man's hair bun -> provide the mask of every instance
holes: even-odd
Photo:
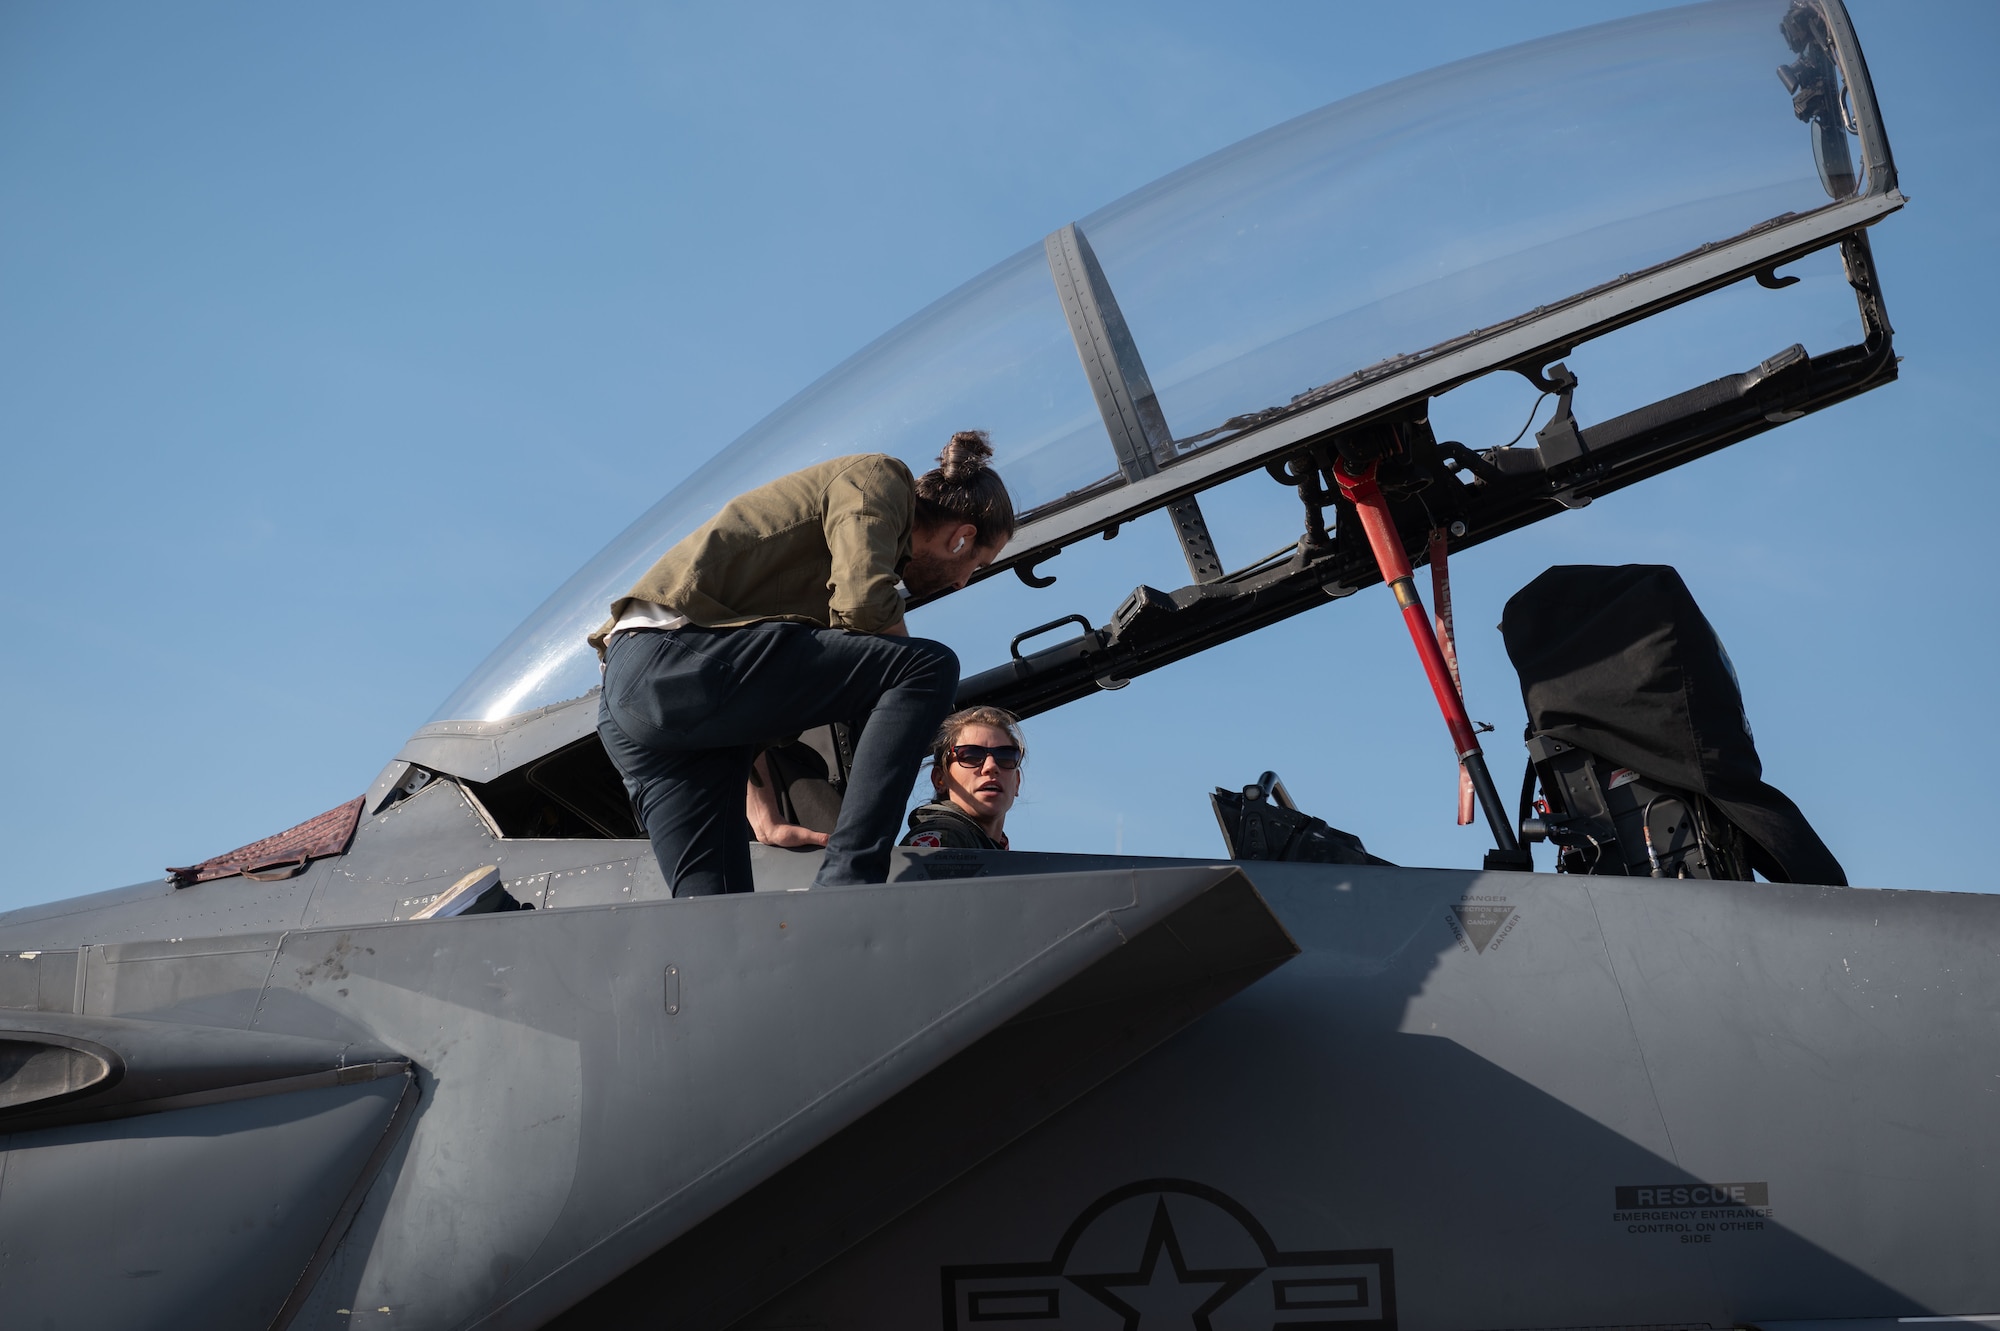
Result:
[[[968,484],[985,470],[993,452],[987,432],[978,430],[956,432],[938,457],[939,469],[944,480],[955,485]]]
[[[970,523],[975,526],[981,547],[999,547],[1013,534],[1016,519],[1010,498],[998,473],[988,465],[993,453],[986,431],[970,430],[955,432],[938,457],[938,467],[916,479],[916,518],[920,526],[931,527],[947,523]]]

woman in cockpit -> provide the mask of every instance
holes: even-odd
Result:
[[[931,772],[935,798],[909,814],[909,831],[900,844],[912,847],[976,849],[1010,849],[1004,826],[1006,816],[1018,797],[1026,749],[1018,718],[1000,707],[980,706],[957,711],[945,720],[933,748]]]

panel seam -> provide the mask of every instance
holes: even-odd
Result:
[[[1621,1004],[1652,1102],[1674,1164],[1681,1168],[1681,1163],[1668,1120],[1659,1096],[1645,1051],[1643,1041],[1633,1018],[1628,997],[1609,945],[1608,935],[1599,915],[1593,891],[1586,882],[1583,891],[1591,909],[1612,981],[1620,996]]]

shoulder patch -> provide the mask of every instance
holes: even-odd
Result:
[[[942,838],[937,832],[925,831],[916,834],[911,837],[907,844],[914,847],[939,848],[943,846]]]

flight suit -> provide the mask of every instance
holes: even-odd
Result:
[[[909,830],[900,844],[906,847],[934,847],[964,849],[998,850],[1007,848],[987,834],[976,821],[948,800],[941,800],[918,807],[910,813],[908,821]]]

